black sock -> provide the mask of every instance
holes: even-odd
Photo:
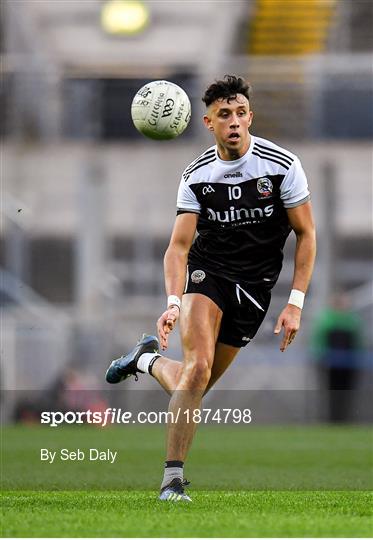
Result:
[[[151,376],[152,374],[152,370],[153,366],[156,361],[161,355],[158,355],[154,357],[150,362],[148,367],[148,371]]]
[[[165,464],[165,468],[175,467],[182,468],[183,468],[184,462],[176,460],[172,460],[170,461],[166,461]]]

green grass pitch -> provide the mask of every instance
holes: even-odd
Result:
[[[200,426],[185,472],[186,477],[193,482],[188,490],[194,501],[189,504],[169,504],[157,500],[157,490],[161,474],[164,451],[164,427],[116,427],[112,429],[28,427],[17,426],[2,429],[2,537],[282,537],[371,537],[373,533],[372,506],[372,433],[368,427],[308,427]],[[50,464],[40,461],[40,447],[54,449],[110,448],[118,451],[117,463],[57,462]]]

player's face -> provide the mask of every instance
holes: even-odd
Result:
[[[214,134],[220,155],[224,159],[230,159],[243,155],[248,149],[250,142],[249,128],[252,122],[253,113],[250,109],[249,100],[244,96],[239,93],[235,99],[221,99],[217,100],[210,105],[204,119],[206,127]]]

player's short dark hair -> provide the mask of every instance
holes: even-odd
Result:
[[[219,99],[226,99],[229,101],[237,98],[237,94],[243,94],[248,100],[251,89],[249,83],[241,77],[238,77],[234,75],[225,75],[223,80],[217,80],[207,88],[202,100],[206,105],[207,108],[210,104]]]

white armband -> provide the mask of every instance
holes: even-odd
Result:
[[[167,301],[167,308],[169,308],[171,306],[177,306],[179,309],[180,310],[181,305],[181,301],[179,297],[175,295],[169,295]]]
[[[302,309],[304,304],[305,295],[306,294],[301,291],[296,289],[292,289],[289,298],[288,303],[296,306],[301,309]]]

